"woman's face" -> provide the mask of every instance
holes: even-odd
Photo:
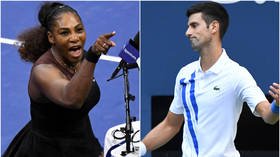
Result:
[[[59,15],[53,27],[49,33],[48,31],[48,37],[51,44],[52,42],[53,48],[57,54],[61,55],[64,61],[74,64],[79,62],[82,58],[83,54],[83,48],[85,43],[86,37],[86,35],[84,27],[81,21],[78,16],[73,13],[69,12],[67,12],[60,15]]]

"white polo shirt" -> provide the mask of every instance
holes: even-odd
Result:
[[[184,114],[185,121],[184,126],[183,141],[182,145],[183,157],[238,157],[240,156],[234,145],[234,141],[236,134],[237,124],[242,108],[243,102],[247,102],[248,105],[253,113],[258,116],[255,110],[256,104],[267,99],[261,90],[257,85],[254,79],[246,69],[235,62],[228,57],[224,49],[223,50],[222,54],[218,60],[210,69],[205,72],[203,72],[200,66],[200,59],[185,66],[181,69],[177,75],[173,100],[170,107],[170,111],[176,114]]]

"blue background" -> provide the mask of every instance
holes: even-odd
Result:
[[[141,49],[141,123],[141,134],[142,138],[146,135],[151,128],[151,96],[156,95],[173,95],[176,75],[183,66],[198,59],[198,54],[192,50],[188,40],[185,35],[187,28],[187,18],[185,15],[186,11],[194,2],[141,2],[141,40],[142,44]],[[241,65],[247,68],[263,91],[264,93],[268,93],[269,85],[274,82],[278,82],[279,78],[279,16],[278,3],[274,2],[266,2],[262,5],[252,2],[240,2],[232,4],[224,4],[230,16],[230,24],[227,32],[223,40],[223,46],[230,57]]]
[[[32,64],[21,60],[17,51],[17,48],[10,45],[1,44],[1,130],[1,153],[5,150],[12,139],[16,134],[30,119],[29,106],[29,99],[27,91],[28,80]],[[120,2],[63,2],[77,10],[81,17],[85,26],[87,33],[86,50],[96,40],[99,35],[110,32],[115,30],[117,34],[112,39],[118,45],[109,50],[108,54],[117,57],[123,45],[127,42],[129,38],[133,38],[139,29],[139,2]],[[90,117],[94,133],[98,137],[101,144],[103,145],[106,131],[111,127],[125,122],[124,82],[122,77],[108,82],[106,82],[119,63],[99,60],[95,72],[95,76],[99,84],[101,91],[101,98],[98,104],[90,113]],[[1,1],[1,37],[15,39],[19,33],[28,28],[38,25],[37,15],[41,2],[5,2]],[[136,96],[136,100],[130,103],[130,107],[131,115],[136,117],[139,121],[139,72],[136,68],[129,71],[130,93]]]

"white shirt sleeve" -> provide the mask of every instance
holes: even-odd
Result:
[[[175,86],[174,91],[174,97],[170,107],[169,110],[170,111],[173,113],[178,114],[182,114],[184,113],[184,109],[182,101],[182,85],[180,83],[180,72],[179,72],[176,78]]]
[[[256,108],[257,104],[263,101],[267,100],[264,94],[261,89],[257,86],[256,82],[252,76],[248,71],[248,70],[242,67],[240,70],[240,75],[239,80],[237,85],[237,89],[238,95],[241,101],[247,103],[250,109],[255,116],[259,116],[260,115],[256,112]]]

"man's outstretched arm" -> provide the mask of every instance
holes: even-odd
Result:
[[[160,123],[147,134],[143,140],[143,142],[145,146],[147,151],[151,151],[156,149],[160,147],[165,144],[176,135],[179,131],[183,123],[184,119],[184,118],[183,114],[175,114],[169,111],[167,115],[164,120]]]

